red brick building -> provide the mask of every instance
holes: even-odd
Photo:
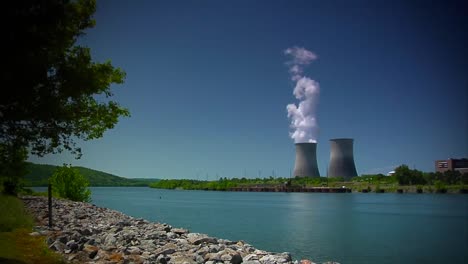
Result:
[[[436,160],[435,163],[435,171],[438,172],[444,172],[448,170],[456,170],[463,174],[464,173],[468,173],[468,160],[467,158],[459,159],[455,159],[449,158],[451,159],[443,160]]]

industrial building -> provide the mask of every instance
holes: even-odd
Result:
[[[449,170],[454,170],[458,171],[463,174],[464,173],[468,173],[468,160],[467,158],[457,159],[449,158],[451,159],[443,160],[436,160],[435,163],[435,170],[436,172],[440,172],[442,173]]]
[[[317,143],[295,143],[296,151],[296,155],[295,164],[294,168],[293,175],[297,177],[320,177],[320,176],[317,164],[316,149]]]
[[[328,172],[328,177],[343,177],[346,181],[353,177],[357,176],[357,173],[354,161],[353,146],[353,139],[349,138],[341,138],[337,139],[330,139],[331,148],[330,155],[330,160]]]
[[[354,161],[353,144],[354,140],[350,138],[338,138],[330,140],[331,147],[330,154],[330,160],[327,177],[343,177],[346,181],[353,177],[357,176],[357,172]],[[317,143],[295,143],[296,151],[296,158],[293,172],[293,176],[298,177],[320,177],[317,162],[317,157],[316,153]]]

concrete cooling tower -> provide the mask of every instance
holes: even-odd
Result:
[[[340,139],[331,139],[330,141],[331,145],[330,160],[328,172],[328,177],[342,177],[346,179],[357,176],[357,173],[354,161],[353,146],[353,139],[347,138],[342,138]]]
[[[299,177],[320,177],[320,176],[317,164],[316,149],[317,143],[296,143],[296,156],[294,170],[294,176]]]

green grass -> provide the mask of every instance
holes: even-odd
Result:
[[[9,232],[14,230],[18,228],[27,228],[31,229],[33,225],[33,219],[25,209],[23,205],[22,201],[15,197],[11,196],[4,195],[0,195],[0,210],[1,214],[0,221],[0,232]]]
[[[0,232],[0,263],[15,263],[38,264],[60,264],[65,263],[60,255],[50,250],[47,245],[43,236],[32,236],[28,234],[32,231],[31,230],[22,228],[9,232]]]
[[[44,236],[33,236],[29,235],[32,231],[34,223],[32,216],[25,210],[24,205],[20,199],[12,196],[0,195],[0,263],[17,263],[38,264],[47,263],[54,264],[65,263],[60,255],[48,249]]]

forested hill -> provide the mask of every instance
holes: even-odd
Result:
[[[91,186],[149,186],[150,183],[158,181],[158,179],[151,179],[141,178],[133,179],[121,177],[108,173],[87,168],[83,167],[74,167],[79,170],[81,174],[88,178]],[[26,186],[47,186],[48,182],[48,178],[52,175],[57,166],[53,165],[39,164],[32,163],[28,163],[27,168],[29,172],[25,177],[26,182]]]

